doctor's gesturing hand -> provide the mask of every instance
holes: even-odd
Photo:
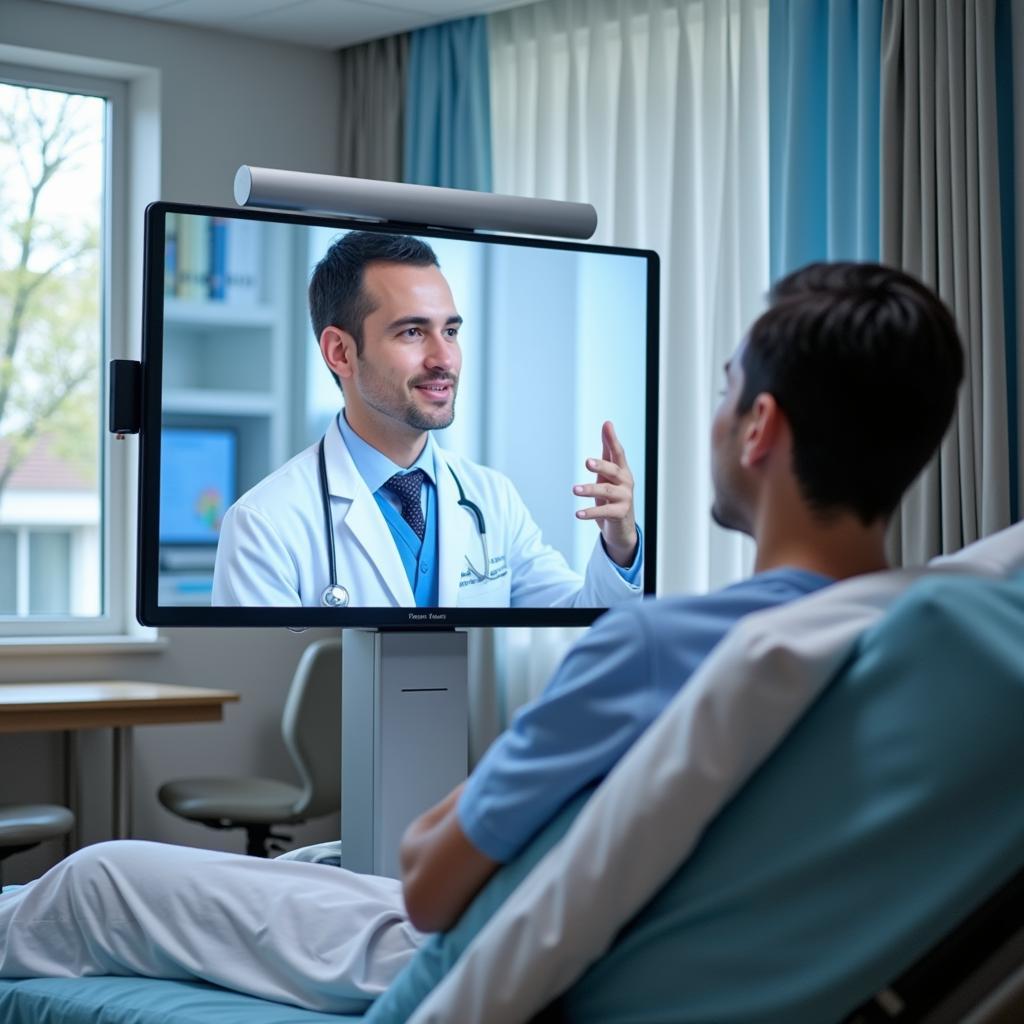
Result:
[[[597,474],[593,484],[578,484],[573,487],[574,495],[595,498],[595,505],[576,511],[577,518],[596,520],[602,532],[604,545],[608,555],[616,564],[624,568],[629,567],[635,559],[639,540],[634,511],[634,479],[627,462],[624,450],[609,420],[602,425],[602,458],[587,458],[585,467]]]

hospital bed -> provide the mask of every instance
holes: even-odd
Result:
[[[333,1016],[269,1003],[202,985],[129,978],[49,979],[0,982],[0,1024],[311,1024],[330,1021],[501,1022],[570,1019],[594,1024],[698,1021],[803,1022],[926,1019],[907,999],[936,1002],[934,987],[920,995],[925,954],[1024,869],[1024,523],[925,570],[905,570],[852,580],[741,623],[604,783],[567,806],[518,857],[495,876],[451,932],[432,938],[364,1017]],[[1010,968],[1020,947],[1019,901],[997,901],[995,914],[1005,919]],[[971,1000],[1000,982],[975,970]]]

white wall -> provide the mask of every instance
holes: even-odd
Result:
[[[1,59],[49,63],[51,53],[70,55],[69,70],[102,72],[129,80],[132,136],[128,142],[135,179],[126,185],[129,203],[126,245],[127,309],[120,314],[126,335],[120,351],[137,354],[141,282],[141,218],[145,203],[157,199],[232,205],[232,177],[240,163],[332,172],[337,150],[339,71],[334,53],[32,0],[3,0]],[[303,648],[323,631],[296,635],[284,630],[172,630],[163,631],[168,643],[159,653],[87,655],[38,655],[0,648],[0,682],[113,678],[173,682],[229,688],[241,693],[241,703],[228,707],[225,723],[137,728],[135,735],[135,835],[140,838],[242,850],[242,833],[222,833],[185,823],[159,808],[154,793],[161,782],[188,774],[260,774],[294,780],[280,734],[280,714],[285,690]],[[60,737],[46,734],[0,735],[0,802],[61,801]],[[80,733],[83,795],[82,838],[87,843],[109,837],[110,736],[104,732]],[[51,843],[5,861],[4,881],[16,882],[32,877],[61,856],[60,843]],[[337,819],[323,819],[294,831],[298,840],[312,842],[338,836]],[[129,441],[126,456],[135,458],[135,441]]]

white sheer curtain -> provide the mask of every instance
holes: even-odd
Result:
[[[490,17],[492,124],[495,192],[593,202],[599,214],[598,242],[655,249],[662,257],[658,592],[702,591],[737,578],[750,569],[750,544],[713,526],[708,515],[711,499],[708,435],[724,363],[761,307],[768,280],[768,0],[549,0]],[[508,709],[535,695],[576,631],[522,630],[499,636]]]

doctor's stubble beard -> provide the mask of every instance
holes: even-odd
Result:
[[[447,428],[454,420],[459,375],[444,372],[420,376],[405,382],[404,387],[410,388],[437,381],[449,381],[452,385],[452,398],[448,406],[437,409],[434,416],[424,413],[407,394],[384,375],[379,373],[369,362],[359,359],[361,371],[357,387],[364,402],[378,412],[400,421],[417,430],[435,430]]]

